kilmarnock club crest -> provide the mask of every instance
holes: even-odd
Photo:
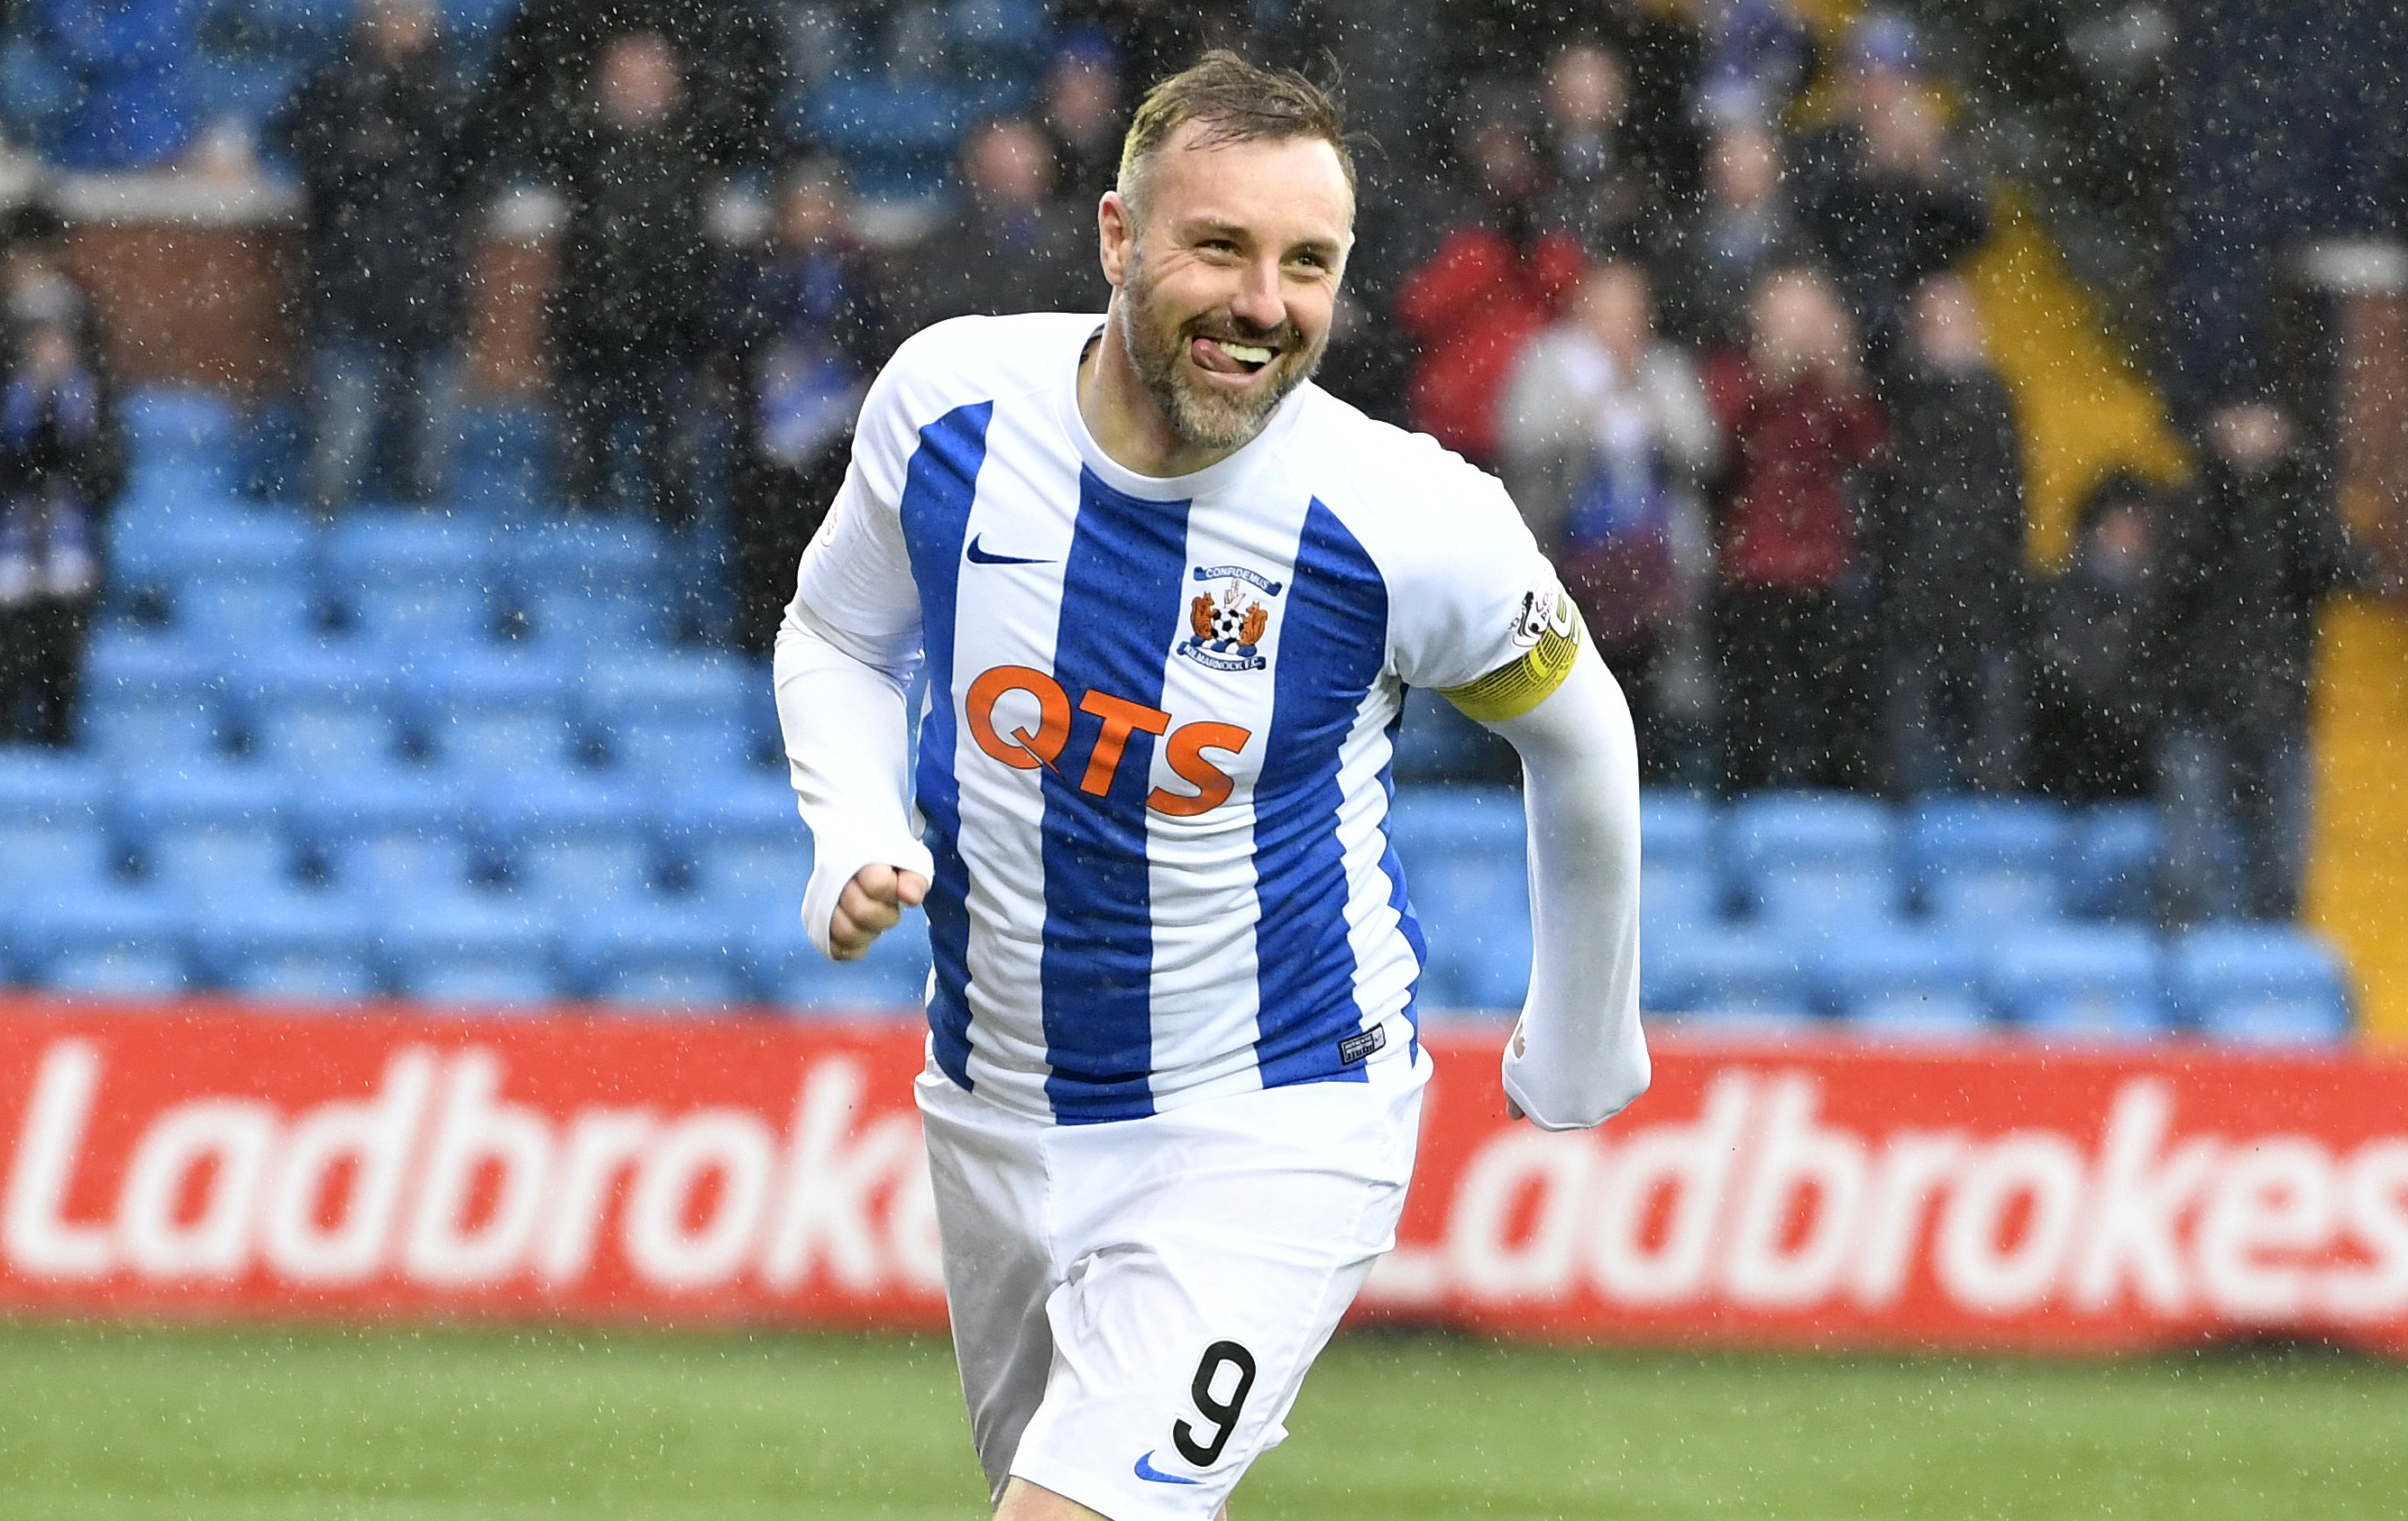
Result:
[[[1202,591],[1191,600],[1189,610],[1191,636],[1176,645],[1176,653],[1211,669],[1229,671],[1263,669],[1268,662],[1257,651],[1270,622],[1270,610],[1263,597],[1277,598],[1285,585],[1241,566],[1225,565],[1195,567],[1191,574],[1197,582],[1226,581],[1219,595]]]

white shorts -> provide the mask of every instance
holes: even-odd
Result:
[[[1013,1474],[1119,1521],[1204,1521],[1214,1514],[1253,1459],[1279,1442],[1304,1374],[1394,1235],[1410,1179],[1429,1058],[1416,1048],[1412,1057],[1372,1064],[1363,1083],[1314,1083],[1198,1101],[1142,1119],[1062,1126],[996,1108],[932,1069],[918,1080],[956,1355],[979,1456],[996,1498]]]

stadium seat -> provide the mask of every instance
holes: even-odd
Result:
[[[612,768],[655,785],[681,776],[735,772],[749,768],[747,709],[769,705],[769,693],[754,684],[752,669],[738,662],[702,655],[663,653],[613,662],[597,669],[583,689],[588,731],[600,743]]]
[[[2162,823],[2155,803],[2134,801],[2094,804],[2074,818],[2067,860],[2066,897],[2070,908],[2079,915],[2143,924],[2149,920],[2162,843]]]
[[[149,768],[202,763],[222,755],[225,747],[223,685],[210,663],[174,637],[106,628],[95,634],[87,654],[79,725],[83,743],[95,754],[118,764]]]
[[[1812,983],[1806,969],[1815,955],[1787,936],[1761,926],[1724,926],[1672,938],[1660,947],[1662,984],[1677,1001],[1670,1009],[1702,1024],[1756,1028],[1786,1028],[1805,1026],[1813,1020]],[[1648,954],[1642,946],[1642,982],[1647,979]]]
[[[194,985],[190,911],[154,888],[111,882],[94,887],[36,891],[18,897],[7,919],[19,973],[32,984],[60,992],[124,997],[170,996]]]
[[[282,814],[289,794],[281,780],[256,768],[201,766],[147,776],[130,788],[124,803],[128,839],[143,866],[146,877],[173,897],[208,911],[280,892],[295,882],[294,853],[285,832]]]
[[[335,889],[362,900],[390,905],[458,892],[467,887],[480,862],[457,790],[436,777],[408,769],[360,773],[337,769],[299,795],[294,806],[295,831]]]
[[[345,609],[354,634],[370,645],[402,652],[433,653],[487,640],[493,637],[495,614],[489,593],[498,556],[485,529],[432,511],[380,510],[360,512],[341,522],[329,536],[325,574],[335,600]]]
[[[1712,801],[1692,795],[1662,789],[1649,789],[1641,796],[1641,836],[1643,863],[1647,866],[1712,868],[1717,811]]]
[[[796,1011],[817,1013],[915,1012],[924,1006],[930,958],[925,913],[912,908],[856,962],[831,962],[810,946],[798,916],[787,915],[753,927],[745,939],[748,967],[759,992],[768,1003]]]
[[[456,892],[415,897],[378,926],[378,938],[397,993],[417,1000],[463,1004],[518,1005],[547,1001],[569,995],[555,968],[558,935],[550,911],[517,896],[494,892]]]
[[[2183,1022],[2210,1038],[2244,1043],[2268,1044],[2332,1042],[2346,1040],[2350,1031],[2349,1000],[2338,958],[2320,938],[2289,926],[2218,925],[2196,928],[2174,941],[2168,950],[2168,984]]]
[[[576,749],[572,666],[541,653],[516,647],[497,646],[456,652],[421,667],[415,687],[413,725],[445,772],[464,782],[560,775],[571,766]]]
[[[513,529],[500,542],[502,578],[521,599],[546,588],[629,587],[650,598],[660,593],[669,559],[664,533],[655,524],[629,516],[591,513],[566,520]]]
[[[322,891],[285,888],[217,904],[197,925],[196,939],[204,969],[213,982],[245,997],[283,1000],[357,1001],[381,992],[371,913],[360,905]]]
[[[570,583],[536,585],[520,591],[517,606],[526,624],[526,638],[543,652],[584,661],[606,661],[627,653],[650,650],[665,643],[665,598],[640,586]]]
[[[119,854],[109,827],[110,782],[104,770],[91,759],[0,748],[0,883],[10,884],[0,898],[14,899],[35,883],[97,888],[111,881]]]
[[[1942,924],[1993,934],[2004,926],[2053,921],[2063,913],[2064,855],[2068,826],[2062,807],[2048,801],[1936,797],[1918,800],[1908,809],[1907,846],[1909,868],[1931,916]]]
[[[660,806],[661,832],[666,854],[696,900],[732,907],[751,907],[784,898],[797,905],[812,862],[810,838],[797,814],[794,794],[785,781],[759,773],[666,796]]]
[[[134,532],[122,532],[112,538],[112,571],[123,580],[162,587],[171,595],[188,586],[232,581],[283,581],[308,576],[317,537],[308,524],[297,515],[222,496],[198,495],[188,479],[172,507]],[[178,482],[177,471],[165,472],[170,485]]]
[[[564,938],[564,967],[580,991],[609,1006],[719,1012],[753,1001],[745,968],[749,953],[724,916],[689,904],[632,904],[580,918]]]
[[[1908,929],[1872,925],[1860,933],[1835,939],[1824,951],[1818,970],[1825,1003],[1850,1027],[1866,1034],[1916,1038],[1958,1038],[1982,1034],[1991,1026],[1991,1007],[1983,978],[1983,958],[1977,948],[1956,934],[1939,929]]]
[[[2104,925],[2068,925],[2019,933],[2000,940],[1993,954],[1988,980],[1994,999],[2015,1024],[2035,1033],[2065,1039],[2112,1040],[2146,1040],[2168,1032],[2172,1025],[2160,983],[2159,950],[2154,934],[2140,927]]]
[[[239,421],[234,404],[222,392],[197,388],[152,387],[135,390],[123,399],[122,417],[136,471],[140,472],[161,462],[208,463],[229,459]]]
[[[803,124],[813,139],[845,158],[857,188],[867,194],[883,196],[927,195],[941,187],[961,130],[959,101],[941,80],[928,77],[906,80],[868,76],[828,79],[807,104]]]
[[[513,885],[531,899],[564,913],[644,897],[656,875],[657,862],[652,801],[645,792],[591,778],[565,775],[554,778],[526,778],[487,795],[479,808],[488,839],[503,853]]]
[[[194,579],[184,581],[174,592],[172,630],[190,647],[222,666],[256,653],[308,646],[322,639],[325,627],[312,581],[299,573],[281,571],[256,579]]]
[[[1702,863],[1664,865],[1642,861],[1640,892],[1642,940],[1666,932],[1677,933],[1711,927],[1724,920],[1721,881]]]
[[[400,764],[400,728],[395,717],[391,667],[353,647],[314,645],[265,653],[249,664],[236,686],[253,755],[296,778],[323,779],[352,771],[387,772]]]
[[[1757,915],[1772,923],[1809,925],[1856,924],[1897,917],[1902,898],[1894,867],[1895,822],[1888,809],[1871,799],[1840,795],[1797,792],[1758,794],[1732,805],[1724,817],[1725,856],[1744,899]]]
[[[1391,815],[1392,838],[1402,861],[1412,903],[1427,942],[1427,962],[1418,999],[1426,1010],[1518,1008],[1526,991],[1530,952],[1524,822],[1519,793],[1504,787],[1426,786],[1398,790]]]

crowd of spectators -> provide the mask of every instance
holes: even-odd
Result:
[[[1323,381],[1367,410],[1428,432],[1507,481],[1633,702],[1649,781],[1729,794],[1765,786],[2167,796],[2173,844],[2167,912],[2291,911],[2301,854],[2308,654],[2317,603],[2371,573],[2344,534],[2294,419],[2262,394],[2219,396],[2200,413],[2198,481],[2172,495],[2122,475],[2098,488],[2062,570],[2028,570],[2022,440],[1964,265],[1991,226],[1986,181],[1908,22],[1880,11],[1820,43],[1781,0],[1601,0],[1563,9],[1486,0],[1435,8],[1412,125],[1367,154],[1361,244]],[[461,398],[466,265],[481,210],[511,185],[545,185],[566,208],[546,329],[561,511],[648,513],[677,535],[725,534],[733,644],[765,653],[795,562],[841,476],[850,415],[880,362],[911,330],[956,313],[1103,306],[1093,205],[1113,177],[1124,119],[1151,78],[1221,42],[1275,58],[1380,60],[1361,18],[1318,0],[1177,7],[1148,0],[987,0],[952,5],[532,0],[520,7],[361,0],[256,121],[265,163],[297,178],[305,202],[310,502],[339,514],[379,478],[387,495],[437,501]],[[74,642],[95,584],[91,532],[118,468],[88,311],[43,252],[54,231],[20,224],[8,252],[9,369],[0,410],[0,608],[11,621],[2,722],[28,738],[64,739]],[[206,136],[178,62],[204,53],[205,7],[45,0],[17,20],[10,80],[75,76],[74,107],[45,119],[52,160],[72,168],[173,161]],[[2210,836],[2236,825],[2250,843],[2246,870],[2219,887]],[[729,233],[729,197],[759,206],[759,232]],[[910,212],[873,238],[864,202]]]

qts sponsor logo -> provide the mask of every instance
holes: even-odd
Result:
[[[1096,797],[1110,795],[1133,735],[1164,736],[1165,763],[1194,791],[1183,793],[1157,785],[1144,798],[1148,809],[1173,817],[1195,817],[1215,809],[1230,797],[1236,782],[1215,756],[1236,757],[1252,737],[1250,730],[1226,723],[1197,721],[1172,727],[1170,714],[1156,708],[1091,688],[1078,698],[1077,710],[1099,721],[1082,759],[1064,759],[1073,733],[1073,701],[1055,678],[1033,667],[1010,665],[989,668],[972,681],[966,696],[964,715],[973,740],[985,754],[1018,770],[1050,769],[1067,780],[1075,774],[1078,789]]]

